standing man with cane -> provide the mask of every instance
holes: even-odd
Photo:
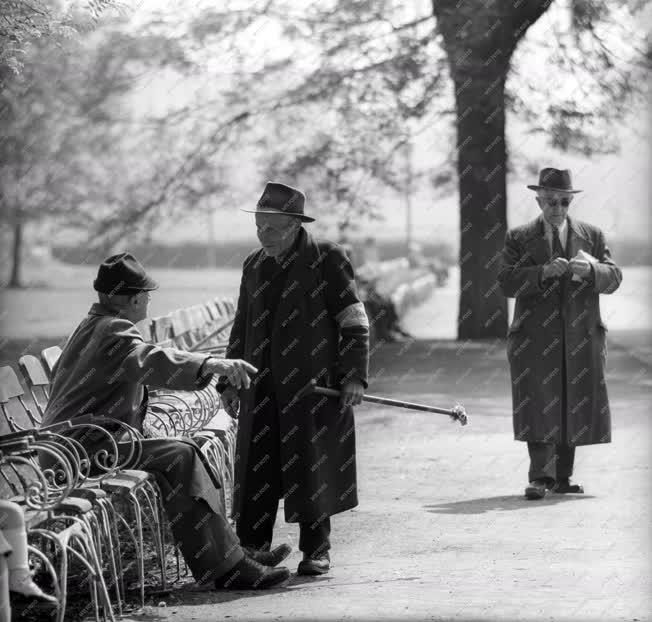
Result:
[[[259,371],[250,388],[238,390],[222,378],[219,385],[226,408],[232,416],[239,415],[234,494],[234,514],[241,543],[250,549],[265,549],[270,546],[280,497],[284,499],[285,521],[299,523],[299,548],[304,554],[297,573],[307,575],[323,574],[330,569],[330,516],[357,506],[354,416],[352,406],[359,404],[367,384],[369,326],[363,304],[357,295],[352,265],[341,246],[313,238],[301,224],[315,219],[304,214],[305,197],[301,191],[282,184],[269,182],[253,211],[261,247],[245,259],[235,320],[225,356],[237,356],[256,366]],[[315,378],[322,385],[341,389],[340,401],[302,391]]]
[[[595,226],[569,218],[567,213],[574,194],[581,191],[572,188],[570,171],[544,167],[540,173],[539,184],[527,186],[537,192],[536,200],[542,212],[538,219],[507,232],[498,280],[505,295],[516,298],[513,320],[508,333],[507,349],[512,381],[514,439],[527,442],[530,461],[529,482],[524,495],[529,499],[542,499],[549,489],[559,493],[584,493],[582,485],[571,483],[576,446],[611,442],[610,412],[604,374],[606,358],[606,329],[600,314],[599,295],[613,293],[620,285],[622,272],[612,259],[602,231]]]

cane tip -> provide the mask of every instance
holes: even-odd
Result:
[[[462,405],[458,403],[453,409],[454,417],[458,422],[459,420],[460,425],[465,426],[468,424],[468,417],[465,409]]]

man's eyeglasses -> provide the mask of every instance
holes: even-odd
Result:
[[[541,199],[545,204],[551,207],[555,207],[560,204],[562,207],[568,207],[571,202],[571,198],[564,197],[559,199],[553,198],[547,198]]]

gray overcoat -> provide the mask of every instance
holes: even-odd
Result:
[[[508,231],[502,255],[502,265],[498,279],[505,295],[516,298],[514,317],[508,332],[507,351],[511,374],[514,436],[517,440],[584,445],[611,442],[610,410],[605,380],[606,344],[606,327],[600,315],[599,295],[613,293],[621,284],[622,272],[612,259],[602,231],[595,226],[568,218],[567,257],[574,257],[580,249],[596,258],[590,278],[579,281],[568,280],[564,293],[557,278],[542,281],[542,266],[551,259],[550,245],[545,236],[543,218],[539,217],[533,221]],[[566,387],[567,435],[562,439],[562,385]],[[561,364],[565,358],[565,375]]]

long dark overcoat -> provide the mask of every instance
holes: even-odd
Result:
[[[574,257],[581,249],[596,258],[591,277],[580,281],[568,280],[564,295],[558,279],[541,280],[542,266],[551,259],[550,244],[545,236],[543,219],[541,215],[534,221],[508,231],[503,252],[499,282],[505,295],[516,298],[513,320],[508,332],[507,353],[510,365],[512,386],[514,435],[517,440],[584,445],[611,442],[610,412],[605,379],[606,345],[606,327],[600,315],[599,295],[612,293],[619,287],[622,277],[621,271],[613,261],[601,230],[584,222],[568,219],[567,257]],[[566,410],[567,432],[565,440],[561,438],[562,420],[562,383],[566,385],[567,405]],[[562,373],[564,356],[566,373]]]
[[[302,228],[296,249],[297,255],[288,273],[286,285],[276,309],[265,309],[262,292],[265,287],[261,266],[266,256],[261,248],[245,259],[235,320],[226,357],[243,359],[262,369],[262,348],[270,346],[270,366],[279,416],[281,447],[281,485],[286,522],[307,522],[357,506],[356,460],[354,416],[352,407],[340,409],[338,400],[313,394],[297,399],[298,394],[314,377],[321,386],[338,387],[344,377],[358,377],[366,387],[368,372],[368,340],[344,340],[337,320],[351,308],[363,309],[356,292],[353,270],[344,250],[334,243],[315,239]],[[248,469],[253,468],[248,459],[253,418],[254,386],[241,394],[237,448],[233,515],[237,519],[242,508]],[[268,313],[273,313],[271,334],[268,334]]]

